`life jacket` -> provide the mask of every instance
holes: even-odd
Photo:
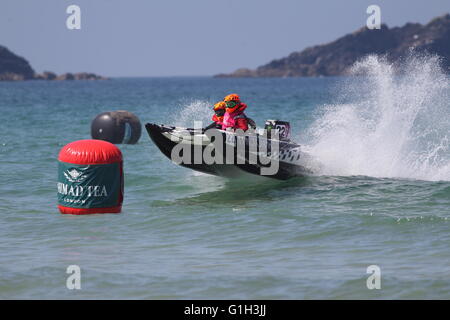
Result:
[[[216,125],[218,125],[222,126],[223,124],[223,122],[224,116],[222,116],[220,117],[215,114],[214,114],[212,118],[212,121],[216,123]]]
[[[225,112],[223,119],[222,129],[224,130],[228,128],[237,129],[242,127],[237,124],[243,121],[238,119],[246,119],[244,112],[244,111],[247,107],[246,103],[241,103],[237,109],[233,112]]]
[[[247,108],[247,104],[241,103],[239,107],[235,110],[237,111],[231,113],[227,112],[225,113],[223,121],[222,129],[225,130],[228,128],[237,129],[241,129],[245,131],[248,129],[248,119],[243,111]]]

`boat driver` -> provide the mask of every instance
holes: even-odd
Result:
[[[240,129],[244,131],[247,131],[249,127],[255,128],[255,122],[249,118],[245,115],[244,111],[247,107],[247,105],[241,102],[239,95],[235,94],[228,94],[224,99],[226,106],[226,111],[223,120],[222,130],[226,130],[228,128],[236,129]]]

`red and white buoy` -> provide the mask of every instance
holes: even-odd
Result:
[[[124,187],[123,160],[121,151],[114,144],[101,140],[80,140],[68,144],[61,149],[58,157],[59,163],[57,188],[58,198],[58,207],[61,213],[66,214],[76,214],[115,213],[121,212],[123,199]]]

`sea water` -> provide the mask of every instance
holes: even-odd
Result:
[[[119,78],[106,81],[56,81],[0,82],[0,298],[89,299],[335,299],[450,298],[450,93],[449,78],[439,69],[439,61],[432,57],[412,57],[397,65],[388,64],[382,57],[373,56],[355,65],[350,76],[327,78],[244,79],[186,78]],[[239,94],[248,105],[247,114],[262,126],[266,119],[290,120],[294,139],[322,164],[316,175],[286,181],[251,179],[231,180],[199,173],[172,164],[151,141],[145,131],[137,145],[119,145],[124,156],[125,198],[122,213],[85,216],[61,215],[56,208],[57,154],[64,145],[75,140],[90,138],[90,122],[100,112],[125,109],[136,114],[143,124],[149,122],[193,126],[193,120],[211,121],[211,105],[233,91]],[[67,268],[73,265],[79,266],[81,273],[81,290],[69,290]],[[381,289],[367,289],[370,265],[379,266]]]

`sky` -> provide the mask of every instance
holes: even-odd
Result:
[[[0,45],[6,46],[15,53],[26,58],[37,72],[48,70],[58,73],[71,72],[91,72],[110,77],[179,76],[201,76],[233,71],[241,67],[254,68],[310,46],[329,42],[365,26],[368,16],[366,12],[368,5],[377,4],[381,10],[381,21],[390,27],[403,25],[408,22],[428,23],[434,17],[450,12],[450,0],[234,0],[0,0]],[[78,5],[81,10],[81,30],[69,30],[66,26],[67,15],[66,10],[69,5]]]

